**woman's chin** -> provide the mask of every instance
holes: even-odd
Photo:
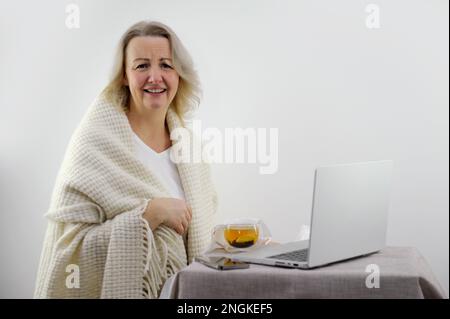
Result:
[[[145,109],[152,110],[156,110],[165,108],[164,107],[164,103],[158,102],[144,101],[143,105]]]

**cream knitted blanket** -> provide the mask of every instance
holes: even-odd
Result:
[[[182,237],[170,228],[162,225],[152,232],[142,215],[150,199],[158,197],[171,197],[155,173],[141,163],[134,155],[132,131],[126,116],[121,110],[100,96],[91,105],[71,139],[55,184],[47,217],[49,221],[38,271],[35,298],[157,298],[165,280],[185,266],[208,247],[213,226],[217,202],[216,194],[212,185],[208,165],[203,163],[185,163],[177,164],[187,203],[192,207],[193,216],[188,232],[187,253]],[[170,131],[183,126],[177,115],[170,107],[166,119]],[[190,146],[185,137],[171,142],[180,145],[182,150]]]

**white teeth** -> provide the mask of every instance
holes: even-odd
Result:
[[[143,90],[150,93],[160,93],[164,91],[166,89],[154,90],[146,89],[148,90]]]

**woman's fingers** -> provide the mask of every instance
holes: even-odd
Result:
[[[183,235],[187,230],[189,223],[187,217],[182,215],[182,216],[179,217],[179,222],[178,220],[177,226],[175,230],[181,235]]]
[[[190,223],[192,219],[192,210],[190,206],[183,200],[178,200],[177,198],[178,204],[178,205],[182,204],[178,208],[179,210],[176,219],[177,219],[175,231],[181,235],[184,235],[187,231]]]

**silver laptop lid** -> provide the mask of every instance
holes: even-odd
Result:
[[[385,246],[391,180],[393,161],[378,161],[372,162],[358,163],[320,167],[316,169],[311,227],[309,257],[308,267],[313,267],[377,251]]]

